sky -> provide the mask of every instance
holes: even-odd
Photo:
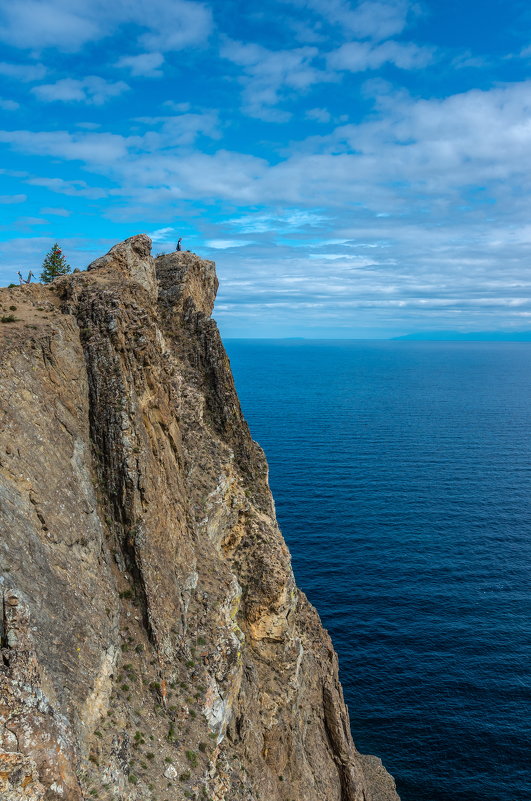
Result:
[[[38,272],[52,243],[59,242],[71,266],[83,268],[117,242],[140,232],[152,236],[154,254],[172,251],[179,235],[184,247],[216,262],[221,284],[214,315],[226,337],[392,337],[435,330],[509,332],[531,331],[531,5],[519,0],[361,0],[264,0],[260,3],[221,0],[205,3],[188,0],[0,0],[0,286],[16,280],[17,270]]]

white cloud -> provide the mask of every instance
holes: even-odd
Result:
[[[531,187],[526,165],[531,144],[531,81],[486,91],[476,90],[442,99],[415,100],[403,94],[381,96],[379,112],[368,122],[341,126],[328,135],[293,144],[291,154],[273,164],[255,156],[221,149],[211,154],[188,149],[196,131],[211,134],[212,119],[198,115],[183,115],[186,119],[151,118],[146,124],[157,127],[139,136],[126,136],[100,132],[32,131],[0,131],[0,140],[22,152],[82,162],[90,169],[114,180],[120,191],[138,199],[148,191],[166,198],[203,198],[255,204],[271,203],[280,208],[280,215],[269,211],[245,218],[237,217],[243,233],[258,230],[279,230],[300,225],[321,224],[319,219],[289,216],[289,208],[307,205],[340,208],[350,203],[380,215],[410,214],[428,204],[438,219],[448,216],[457,203],[463,203],[468,187],[479,186],[501,198],[511,192],[513,183],[525,197]]]
[[[490,59],[484,56],[477,56],[472,54],[471,51],[462,51],[452,59],[451,66],[456,69],[481,69],[489,66],[489,61]]]
[[[349,42],[329,54],[328,61],[330,68],[354,72],[377,69],[387,63],[392,64],[402,69],[409,70],[425,67],[433,58],[433,49],[426,47],[420,47],[411,43],[403,43],[392,41],[387,41],[379,44],[374,44],[367,42]]]
[[[176,102],[172,100],[166,100],[163,104],[164,106],[173,111],[180,113],[184,113],[190,111],[192,105],[188,102]]]
[[[0,204],[5,205],[19,204],[24,202],[27,200],[27,196],[24,194],[17,194],[15,195],[0,195]]]
[[[369,161],[378,153],[390,181],[398,177],[417,187],[418,191],[438,194],[459,187],[503,181],[512,175],[527,183],[526,173],[521,168],[531,144],[531,81],[485,91],[475,90],[441,99],[414,101],[406,96],[388,97],[383,98],[381,119],[377,121],[356,126],[346,126],[335,133],[338,137],[344,137],[350,148],[364,154],[359,163],[369,166]]]
[[[25,64],[4,62],[0,62],[0,74],[7,78],[9,78],[19,82],[31,82],[41,80],[46,73],[46,68],[41,64]]]
[[[45,207],[40,209],[40,213],[44,215],[50,215],[63,217],[67,217],[71,215],[71,211],[67,209],[60,207]]]
[[[158,51],[175,50],[204,41],[209,35],[212,28],[212,16],[209,8],[201,3],[184,0],[153,0],[148,4],[141,0],[128,0],[124,2],[109,2],[105,0],[48,0],[44,3],[33,0],[18,0],[12,3],[4,3],[0,9],[0,39],[15,47],[41,49],[50,47],[67,52],[76,52],[87,43],[101,40],[115,33],[122,26],[138,25],[139,42],[147,50]]]
[[[19,103],[10,99],[6,99],[0,98],[0,109],[7,111],[14,111],[21,107]]]
[[[152,239],[153,244],[166,244],[175,239],[175,229],[172,227],[165,227],[151,232],[147,235]]]
[[[25,130],[0,131],[0,141],[10,144],[19,151],[41,155],[53,156],[67,160],[78,160],[99,166],[115,164],[127,156],[129,149],[134,147],[134,143],[141,140],[137,137],[129,137],[108,133],[78,133],[72,134],[66,131],[43,131],[37,132]],[[68,182],[62,183],[62,179],[44,179],[56,182],[64,187]]]
[[[408,14],[412,5],[405,0],[397,0],[389,2],[380,2],[376,0],[366,0],[360,3],[354,11],[345,13],[340,20],[345,27],[353,33],[361,37],[366,37],[378,40],[386,39],[402,32],[406,28]],[[342,2],[332,4],[341,7],[345,6]]]
[[[110,99],[121,94],[129,89],[128,85],[123,81],[111,82],[96,76],[89,76],[81,80],[69,78],[59,80],[53,84],[47,84],[34,87],[31,91],[41,100],[45,102],[82,102],[94,105],[102,105]]]
[[[357,72],[380,69],[384,64],[391,64],[402,69],[409,70],[425,67],[433,58],[433,49],[391,40],[378,42],[370,41],[350,41],[327,54],[312,46],[274,51],[253,43],[246,43],[225,39],[220,52],[221,56],[242,68],[243,72],[239,79],[243,87],[243,112],[252,117],[274,122],[287,122],[291,117],[291,113],[278,107],[282,102],[304,94],[317,84],[340,81],[340,71]],[[307,118],[323,122],[330,121],[330,114],[326,109],[314,108],[306,112]],[[327,66],[324,70],[319,64],[324,57]]]
[[[9,177],[18,178],[24,178],[28,177],[28,173],[26,171],[6,169],[4,168],[0,168],[0,175],[5,175]]]
[[[91,199],[97,199],[106,197],[107,193],[105,191],[95,187],[91,187],[83,181],[79,180],[74,180],[68,181],[58,178],[41,178],[37,177],[28,179],[27,182],[31,185],[43,187],[60,194],[64,194],[70,196],[83,197]]]
[[[47,224],[47,220],[37,217],[27,216],[16,219],[12,226],[16,229],[19,228],[31,228],[36,226],[45,225]]]
[[[279,211],[277,214],[270,213],[266,214],[251,214],[229,220],[229,224],[237,228],[243,233],[285,232],[300,230],[306,227],[314,227],[324,225],[328,219],[327,217],[310,211],[297,209]]]
[[[358,268],[362,268],[373,265],[375,264],[374,260],[369,259],[356,255],[341,253],[320,253],[318,254],[310,254],[309,258],[317,260],[334,261],[339,261],[347,263]]]
[[[150,147],[174,147],[192,144],[200,134],[215,139],[220,137],[218,114],[213,111],[197,114],[191,113],[154,117],[139,117],[134,120],[150,128],[149,138]]]
[[[144,53],[134,56],[123,56],[116,64],[117,67],[127,69],[133,77],[144,77],[157,78],[163,76],[163,72],[160,68],[164,62],[164,57],[161,53],[155,52]]]
[[[187,0],[153,0],[148,7],[142,0],[135,0],[138,6],[137,23],[149,29],[139,40],[147,50],[177,51],[186,47],[199,44],[207,39],[212,29],[212,15],[208,6]]]
[[[213,249],[225,250],[227,249],[243,247],[254,243],[251,241],[240,240],[220,239],[212,239],[205,242],[206,246]]]
[[[113,192],[129,198],[135,203],[173,203],[177,198],[227,200],[233,203],[272,204],[273,209],[231,218],[230,226],[244,234],[303,230],[307,226],[331,227],[330,212],[318,212],[315,208],[369,212],[382,231],[392,229],[398,216],[408,217],[420,210],[442,224],[465,202],[470,187],[480,186],[487,202],[493,196],[502,207],[514,208],[517,196],[528,197],[531,181],[525,168],[531,144],[531,81],[483,92],[477,90],[443,99],[415,100],[403,95],[384,95],[379,112],[368,122],[340,127],[330,134],[294,144],[292,152],[274,164],[249,154],[219,150],[211,154],[190,150],[194,130],[208,130],[208,121],[193,118],[174,131],[163,121],[145,123],[158,127],[140,136],[122,136],[111,133],[51,131],[0,131],[0,140],[22,152],[67,160],[81,160],[89,169],[114,181]],[[102,197],[106,192],[80,183],[51,179],[31,179],[57,192]],[[519,190],[512,198],[513,187]]]
[[[526,274],[526,263],[505,258],[503,272],[500,268],[500,253],[491,258],[480,252],[483,243],[466,244],[470,231],[468,220],[461,228],[428,230],[399,219],[395,225],[386,221],[387,233],[396,235],[393,244],[394,259],[383,258],[382,250],[370,261],[361,251],[352,258],[329,250],[321,257],[308,258],[307,254],[297,255],[270,245],[266,255],[248,257],[245,252],[231,254],[230,260],[220,257],[221,283],[217,314],[224,330],[232,318],[254,335],[281,335],[288,319],[292,330],[285,335],[305,333],[314,325],[316,334],[337,336],[338,328],[348,331],[347,336],[369,336],[377,330],[385,336],[425,327],[453,329],[465,326],[472,330],[518,327],[531,310],[531,279],[521,280]],[[378,224],[371,226],[359,219],[357,227],[350,232],[370,238],[382,234]],[[453,248],[445,253],[449,235],[453,236]],[[348,241],[354,249],[355,238]]]
[[[311,108],[306,113],[306,118],[317,121],[322,123],[326,123],[330,121],[331,115],[329,111],[323,108]]]
[[[336,75],[315,67],[312,63],[320,52],[314,47],[303,47],[290,50],[273,51],[256,44],[238,42],[226,39],[221,49],[221,56],[244,69],[244,75],[241,79],[243,86],[243,111],[250,116],[274,122],[285,122],[292,116],[287,112],[273,108],[286,97],[302,94],[317,83],[336,81]]]
[[[360,38],[366,38],[376,40],[383,40],[401,33],[406,27],[408,20],[408,16],[418,13],[418,5],[410,3],[406,0],[366,0],[360,3],[354,9],[348,0],[291,0],[292,4],[300,7],[309,8],[321,16],[325,23],[339,26],[347,32]]]

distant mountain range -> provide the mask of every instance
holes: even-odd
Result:
[[[531,331],[501,332],[486,331],[480,332],[435,331],[428,331],[409,334],[392,338],[393,340],[440,341],[531,341]]]

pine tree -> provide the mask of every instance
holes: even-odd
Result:
[[[65,258],[62,254],[62,251],[57,243],[55,243],[51,250],[46,256],[42,265],[42,271],[40,279],[43,283],[50,283],[55,277],[70,273],[71,269]]]

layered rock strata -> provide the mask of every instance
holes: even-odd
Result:
[[[139,235],[119,244],[85,271],[57,279],[49,286],[33,285],[0,290],[0,302],[5,321],[0,327],[0,639],[0,798],[4,801],[78,801],[82,799],[178,801],[397,801],[394,783],[376,758],[360,756],[352,742],[333,647],[315,611],[294,583],[288,551],[276,523],[263,452],[250,436],[238,402],[228,360],[211,314],[218,284],[213,263],[183,252],[151,258],[149,237]]]

